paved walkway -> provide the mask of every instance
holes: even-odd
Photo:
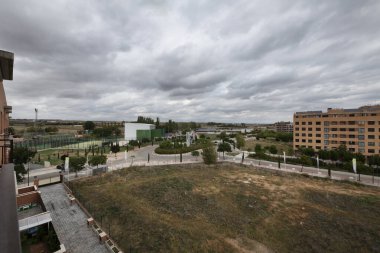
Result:
[[[108,252],[105,245],[100,245],[98,239],[92,229],[88,228],[86,223],[87,217],[77,204],[70,206],[68,198],[62,184],[56,184],[40,188],[42,198],[47,210],[51,212],[52,221],[60,242],[64,244],[68,252],[73,253],[104,253]]]

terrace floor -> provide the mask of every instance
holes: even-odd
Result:
[[[104,253],[108,252],[106,246],[99,243],[98,239],[92,229],[87,227],[87,216],[76,204],[70,205],[66,192],[62,184],[56,184],[40,188],[42,198],[47,210],[51,212],[52,222],[60,242],[65,246],[67,251],[73,253]]]

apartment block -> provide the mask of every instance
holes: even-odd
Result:
[[[291,122],[286,122],[280,121],[282,122],[278,122],[274,123],[274,129],[276,132],[280,132],[291,133],[293,132],[293,123]]]
[[[298,112],[294,113],[293,118],[294,133],[293,140],[293,148],[306,147],[316,150],[324,149],[326,150],[335,149],[344,144],[350,152],[359,152],[367,156],[380,154],[380,105],[373,106],[363,106],[356,109],[336,109],[328,108],[326,112],[318,111],[312,111]]]

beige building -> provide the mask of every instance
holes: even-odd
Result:
[[[367,156],[380,154],[380,104],[373,106],[365,106],[354,109],[334,109],[328,108],[327,112],[317,111],[296,112],[293,117],[294,136],[293,139],[293,148],[306,147],[313,148],[314,150],[325,149],[335,149],[344,144],[350,152],[359,152]]]
[[[276,132],[280,132],[291,133],[293,132],[293,126],[292,122],[286,122],[280,121],[282,122],[278,122],[274,123],[274,129]]]

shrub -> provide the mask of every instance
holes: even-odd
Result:
[[[217,160],[217,154],[214,147],[212,145],[211,147],[203,148],[202,157],[205,164],[215,164]]]

